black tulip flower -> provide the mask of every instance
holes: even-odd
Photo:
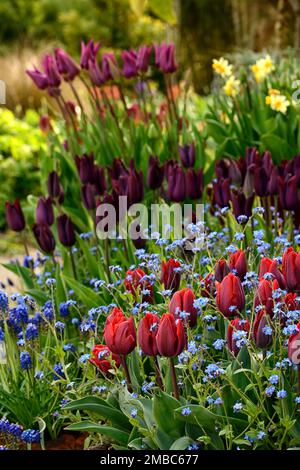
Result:
[[[268,187],[268,193],[272,196],[278,195],[279,191],[279,186],[278,179],[279,175],[278,168],[275,166],[274,166],[269,176]]]
[[[192,144],[186,144],[183,146],[178,146],[178,149],[180,157],[182,163],[185,168],[193,167],[195,163],[196,152],[195,151],[195,146],[192,142]]]
[[[48,193],[51,198],[54,199],[58,198],[59,202],[63,202],[64,195],[62,187],[61,188],[59,177],[57,172],[55,171],[49,173],[47,187],[48,185]]]
[[[129,174],[126,181],[126,193],[128,200],[128,206],[132,205],[132,204],[141,202],[143,199],[144,193],[144,189],[143,176],[142,172],[139,172],[134,169],[133,161],[131,161],[131,165],[130,169]]]
[[[94,156],[92,153],[89,155],[85,154],[81,157],[77,156],[75,157],[75,161],[80,180],[83,185],[85,185],[88,183],[93,183],[94,181],[94,172],[95,168],[94,161]]]
[[[169,167],[168,176],[168,195],[170,200],[176,202],[180,202],[184,200],[186,196],[186,186],[185,175],[183,169],[180,165],[176,164],[172,167]]]
[[[241,216],[243,215],[249,218],[251,216],[252,212],[252,208],[254,200],[254,195],[253,195],[248,198],[247,198],[241,190],[234,190],[232,191],[231,192],[231,198],[233,210],[234,216],[235,214],[236,219]]]
[[[24,216],[19,200],[15,199],[14,203],[6,202],[5,205],[6,217],[7,223],[10,229],[16,232],[21,232],[25,227],[25,220]]]
[[[147,183],[150,189],[154,190],[160,188],[163,182],[164,174],[164,167],[159,165],[159,161],[157,157],[152,155],[149,158],[149,162],[147,178]]]
[[[98,166],[95,166],[94,173],[94,184],[95,190],[97,195],[103,195],[107,188],[105,177],[105,173],[103,168]]]
[[[233,183],[237,185],[240,185],[242,182],[242,174],[241,169],[238,162],[232,159],[231,158],[230,163],[228,169],[228,177],[231,183]]]
[[[203,173],[202,169],[195,170],[191,168],[190,167],[187,171],[186,176],[186,189],[187,197],[193,200],[200,199],[202,195],[203,191]]]
[[[89,183],[87,184],[82,186],[81,189],[81,195],[84,206],[89,210],[94,210],[96,207],[95,193],[95,189],[93,185]]]
[[[246,164],[248,168],[251,164],[260,164],[260,156],[258,151],[256,147],[248,147],[246,150],[246,155],[245,160],[246,158]]]
[[[57,218],[57,223],[58,233],[59,239],[63,246],[70,247],[74,245],[76,241],[74,226],[71,219],[65,214],[62,215],[58,217]]]
[[[278,180],[279,186],[279,197],[282,208],[286,210],[295,210],[299,203],[298,195],[297,190],[297,176],[286,176],[284,180],[281,176]]]
[[[260,165],[260,167],[256,166],[254,169],[253,176],[253,184],[256,195],[260,197],[264,197],[268,195],[268,175],[264,167]]]
[[[47,198],[43,197],[40,197],[38,201],[37,207],[36,210],[36,223],[39,224],[45,224],[50,226],[53,224],[54,220],[54,215],[51,196]]]
[[[221,178],[216,181],[213,182],[214,199],[214,203],[220,208],[223,208],[229,206],[230,198],[231,200],[231,195],[230,184],[229,179],[228,179]]]
[[[113,161],[112,166],[108,168],[108,172],[111,179],[113,180],[117,180],[122,176],[126,176],[128,175],[128,171],[125,166],[123,162],[120,158],[115,158]]]
[[[55,247],[55,239],[49,226],[45,224],[35,224],[33,227],[33,232],[36,240],[43,252],[50,254],[54,252]]]
[[[270,175],[274,167],[274,164],[272,159],[271,154],[269,151],[265,151],[262,156],[262,166],[264,169],[267,175]]]

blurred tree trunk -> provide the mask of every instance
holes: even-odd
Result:
[[[299,50],[300,46],[300,0],[290,0],[290,3],[294,11],[295,17],[295,26],[294,43],[294,47]]]

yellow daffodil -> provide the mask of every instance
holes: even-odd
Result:
[[[286,97],[277,92],[279,91],[277,90],[269,90],[269,94],[265,99],[266,104],[269,105],[272,110],[286,114],[287,110],[287,109],[290,104]]]
[[[251,66],[251,69],[254,75],[255,79],[257,83],[261,82],[262,80],[274,70],[274,65],[270,56],[268,54],[263,58],[259,59],[256,63]]]
[[[233,65],[229,64],[228,60],[221,57],[219,60],[215,59],[213,59],[213,64],[212,66],[216,73],[220,75],[222,77],[229,77],[232,73],[232,66]]]
[[[240,87],[240,80],[236,79],[233,75],[228,78],[223,87],[223,89],[226,95],[229,96],[233,97],[237,95],[239,91]]]

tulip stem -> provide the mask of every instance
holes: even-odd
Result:
[[[124,355],[120,355],[121,362],[124,369],[125,376],[127,385],[127,388],[130,393],[132,393],[132,389],[133,391],[131,380],[129,370],[126,361],[126,356]]]
[[[111,279],[109,267],[109,242],[108,238],[105,238],[104,242],[105,258],[106,270],[107,272],[108,282],[111,283]]]
[[[72,249],[72,247],[69,248],[71,262],[73,273],[75,280],[77,280],[77,275],[75,263],[74,256]]]
[[[156,372],[156,377],[157,383],[159,387],[162,391],[164,391],[164,387],[161,372],[159,366],[158,360],[156,356],[154,356],[154,361]]]
[[[179,393],[177,381],[176,373],[174,365],[174,361],[173,357],[170,357],[169,360],[170,369],[173,388],[174,396],[178,401],[179,399]]]

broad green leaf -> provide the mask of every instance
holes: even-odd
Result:
[[[34,287],[34,283],[32,279],[32,275],[30,269],[20,265],[16,263],[4,263],[6,264],[2,264],[5,268],[17,275],[22,279],[27,289],[33,289]]]
[[[129,0],[130,7],[137,17],[141,17],[143,14],[148,2],[148,0]]]
[[[113,427],[102,425],[89,421],[81,421],[83,422],[75,423],[70,425],[65,428],[66,430],[75,431],[87,432],[92,433],[98,433],[104,436],[110,437],[112,439],[122,445],[127,445],[129,436],[129,434]]]
[[[180,403],[174,398],[170,395],[164,392],[160,391],[159,394],[155,395],[153,399],[153,415],[156,423],[159,429],[168,435],[172,437],[178,437],[182,434],[184,427],[181,422],[178,421],[178,416],[175,417],[175,411]]]
[[[162,20],[172,25],[176,24],[176,17],[173,4],[173,0],[148,0],[149,7],[153,13],[159,17]]]
[[[99,297],[93,290],[88,287],[85,286],[79,282],[72,278],[67,276],[63,275],[63,278],[65,281],[78,297],[84,304],[86,308],[90,309],[91,308],[98,307],[100,303],[100,301]]]
[[[186,436],[184,436],[180,438],[173,442],[172,447],[171,445],[170,450],[186,450],[187,448],[193,441],[190,437]]]

